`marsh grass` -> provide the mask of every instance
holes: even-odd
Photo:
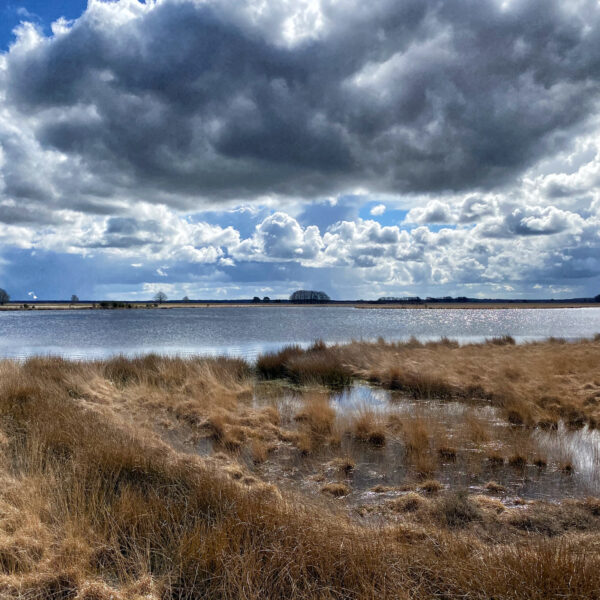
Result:
[[[439,488],[437,482],[426,480],[388,508],[395,519],[381,527],[349,517],[343,506],[358,477],[316,486],[316,499],[297,488],[286,492],[260,478],[252,465],[269,464],[272,445],[330,445],[339,435],[335,413],[326,396],[311,393],[296,411],[295,430],[285,429],[286,419],[276,405],[256,406],[252,403],[253,371],[245,362],[222,359],[173,359],[150,357],[79,363],[50,358],[0,362],[0,597],[10,599],[167,600],[201,598],[279,599],[468,598],[597,598],[600,585],[597,536],[600,511],[597,499],[548,504],[538,503],[504,511],[499,503]],[[464,348],[445,342],[441,345],[393,346],[383,344],[333,349],[318,346],[313,353],[329,353],[360,375],[359,361],[396,362],[405,351],[460,354]],[[437,429],[422,415],[407,423],[401,419],[396,425],[411,460],[438,463]],[[217,451],[206,459],[173,446],[190,432],[212,437]],[[339,469],[344,476],[357,469],[352,456],[340,456]],[[493,351],[521,351],[519,346],[488,344]],[[570,350],[570,344],[551,344],[552,352]],[[244,465],[237,460],[245,451],[251,458]],[[392,435],[390,422],[382,422],[387,437]],[[532,411],[548,409],[534,399]]]
[[[350,428],[350,432],[356,440],[376,446],[383,446],[386,442],[387,435],[384,419],[381,415],[377,415],[374,411],[366,407],[362,407],[353,418]]]
[[[288,346],[277,352],[260,355],[257,360],[256,366],[257,374],[266,379],[289,379],[295,383],[305,385],[323,385],[333,387],[341,387],[349,385],[352,381],[353,373],[340,361],[333,348],[329,348],[322,342],[317,341],[305,351],[298,346]]]
[[[600,383],[594,383],[597,378],[597,365],[600,361],[600,342],[597,338],[566,343],[562,340],[516,344],[509,335],[480,344],[469,344],[461,346],[449,339],[423,344],[415,340],[402,343],[386,343],[381,340],[376,343],[355,342],[342,346],[320,346],[314,350],[282,351],[281,356],[269,355],[269,359],[282,364],[310,364],[312,357],[332,373],[340,372],[339,381],[355,377],[367,380],[392,390],[398,390],[417,398],[431,398],[469,400],[476,399],[488,402],[502,410],[509,421],[517,425],[533,426],[565,420],[576,427],[600,422],[600,402],[588,399],[600,397]],[[303,368],[294,376],[292,368],[286,376],[302,380],[307,377],[307,370]],[[322,376],[321,382],[336,381],[336,377]]]

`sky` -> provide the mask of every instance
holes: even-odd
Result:
[[[147,0],[31,1],[0,2],[0,284],[14,299],[148,299],[161,289],[171,298],[285,298],[296,289],[319,289],[338,299],[370,299],[385,296],[459,296],[509,298],[589,297],[600,293],[600,3],[596,0]]]

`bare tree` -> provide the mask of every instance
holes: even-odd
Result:
[[[2,305],[10,301],[10,297],[8,293],[4,289],[0,288],[0,305]]]
[[[167,297],[165,293],[161,290],[155,294],[153,298],[155,302],[162,303],[166,301]]]

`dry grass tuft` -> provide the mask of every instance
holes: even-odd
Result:
[[[347,477],[351,475],[355,468],[356,464],[352,458],[347,456],[348,457],[342,457],[336,458],[329,462],[329,466],[343,475]]]
[[[518,469],[523,469],[527,465],[527,461],[526,457],[520,454],[512,454],[508,460],[508,464],[512,467]]]
[[[264,354],[258,357],[256,367],[258,374],[266,379],[286,378],[300,384],[315,384],[336,387],[348,386],[352,381],[354,375],[339,359],[334,349],[329,349],[323,342],[316,342],[314,345],[305,350],[297,346],[289,346],[276,353]]]
[[[486,483],[484,487],[487,492],[494,494],[502,494],[506,492],[506,487],[494,481],[490,481]]]
[[[387,503],[391,511],[404,513],[409,512],[415,512],[426,508],[429,506],[429,502],[422,496],[414,492],[409,492]]]
[[[338,482],[332,482],[325,485],[320,489],[322,493],[330,495],[334,497],[341,497],[345,496],[349,494],[351,490],[346,484]]]
[[[446,446],[442,446],[438,448],[438,453],[441,459],[448,461],[452,461],[456,460],[457,455],[457,451],[454,447]]]
[[[444,485],[436,480],[427,480],[420,484],[419,488],[425,493],[430,495],[434,495],[444,489]]]
[[[264,463],[268,458],[269,450],[268,446],[262,441],[256,438],[251,441],[250,450],[253,462],[256,464]]]
[[[312,395],[305,398],[303,405],[299,412],[295,416],[295,420],[299,423],[302,432],[309,436],[312,441],[317,443],[321,443],[334,433],[334,426],[336,415],[335,411],[331,405],[327,396],[319,395]]]
[[[480,511],[477,506],[465,491],[458,491],[442,496],[437,502],[435,508],[436,515],[443,524],[451,528],[457,528],[464,527],[472,522],[481,520],[482,516]]]
[[[386,442],[386,433],[385,426],[381,418],[371,410],[367,409],[361,409],[355,418],[352,427],[352,433],[357,440],[371,444],[375,446],[383,446]]]
[[[505,461],[505,459],[502,455],[495,451],[490,451],[487,455],[486,459],[490,465],[495,466],[500,466],[504,465]]]

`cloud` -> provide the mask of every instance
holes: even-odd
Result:
[[[370,214],[373,216],[379,216],[385,213],[386,207],[384,204],[379,204],[375,206],[370,210]]]
[[[437,200],[432,200],[424,207],[417,207],[410,210],[405,219],[405,222],[410,223],[426,224],[427,223],[452,223],[455,219],[448,204]]]
[[[600,5],[590,0],[512,0],[415,0],[331,1],[183,0],[92,2],[77,21],[55,21],[48,36],[34,23],[21,23],[9,50],[0,56],[0,241],[4,261],[41,261],[42,253],[85,274],[79,260],[93,264],[105,290],[122,290],[109,277],[116,277],[141,292],[167,280],[174,294],[209,288],[211,280],[222,290],[273,288],[297,285],[331,286],[350,296],[414,290],[422,294],[439,290],[530,290],[540,282],[546,290],[593,289],[600,273],[600,170],[598,97],[600,81]],[[39,289],[34,270],[21,289]],[[393,220],[397,211],[407,211],[402,223]]]
[[[534,162],[564,144],[570,132],[596,114],[600,6],[593,2],[578,1],[578,11],[557,0],[517,1],[503,8],[497,1],[376,0],[368,11],[355,0],[289,3],[170,0],[154,3],[125,0],[112,3],[92,1],[82,16],[71,24],[63,22],[48,39],[28,23],[17,29],[17,39],[3,59],[0,83],[2,112],[0,134],[4,148],[4,198],[94,212],[126,197],[184,207],[272,195],[313,197],[347,192],[357,187],[389,192],[459,190],[477,187],[490,188],[509,181]]]

